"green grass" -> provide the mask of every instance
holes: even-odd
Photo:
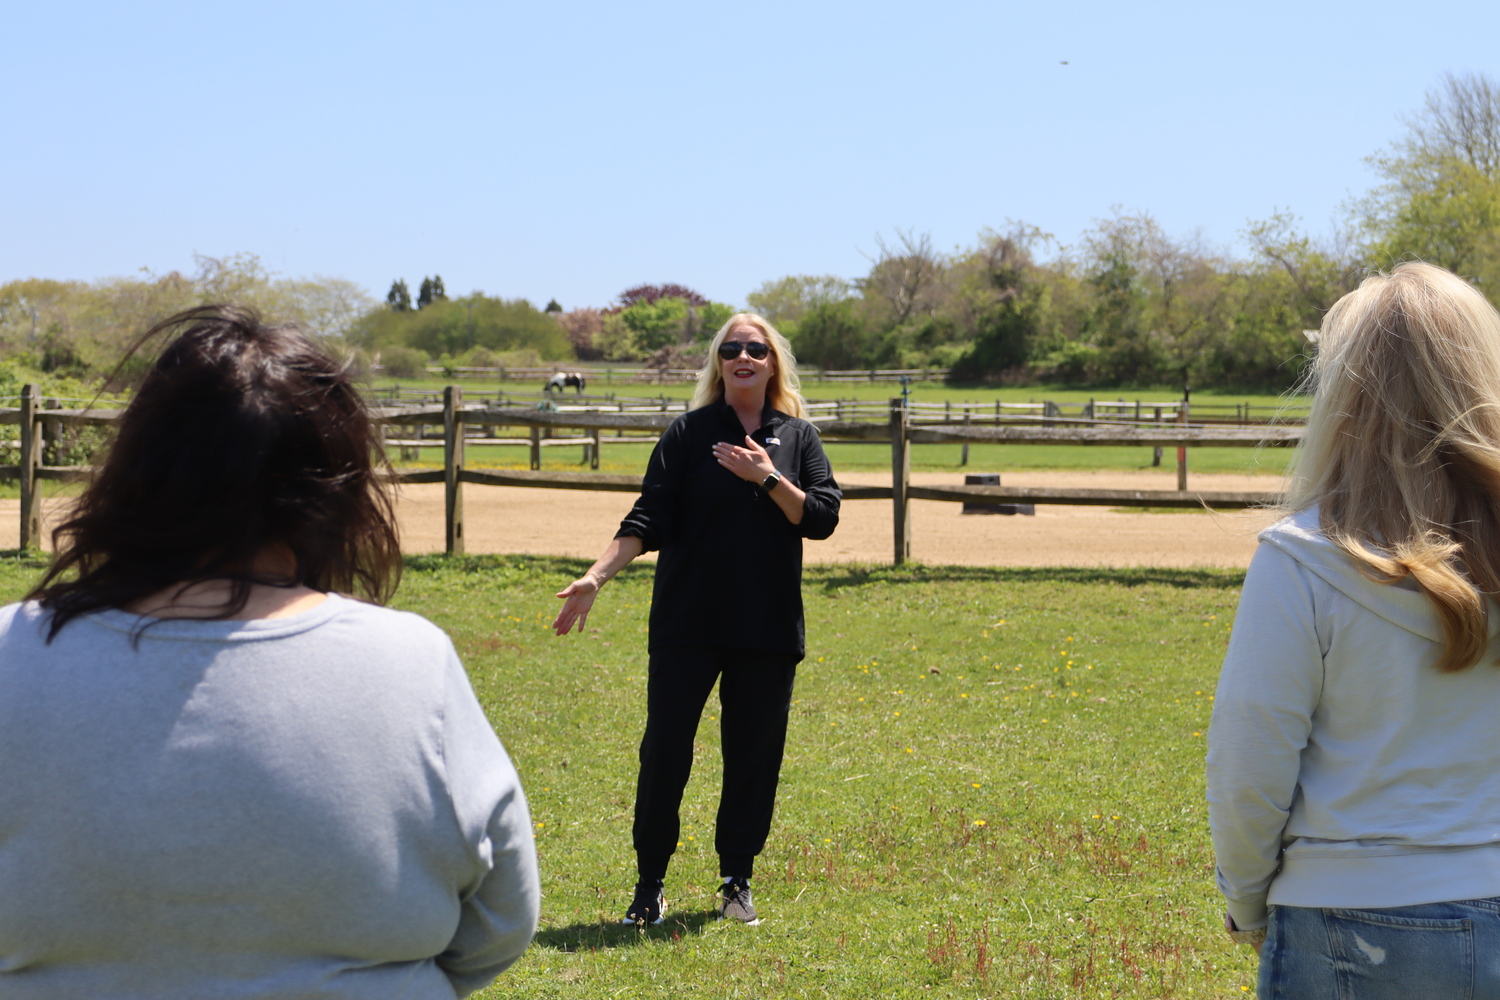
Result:
[[[1152,468],[1152,448],[1139,447],[1051,445],[971,444],[968,465],[961,464],[961,444],[916,444],[911,447],[911,470],[918,472],[947,472],[956,473],[1057,470],[1139,471]],[[1287,448],[1194,448],[1189,451],[1189,468],[1191,472],[1282,475],[1294,450]],[[891,458],[888,443],[860,444],[831,441],[824,445],[836,477],[842,471],[890,471]],[[643,474],[652,449],[645,443],[622,443],[603,437],[599,472]],[[472,468],[529,468],[529,446],[486,446],[470,444],[465,449],[465,463]],[[543,449],[542,469],[560,471],[589,471],[581,461],[582,446]],[[441,448],[422,449],[422,461],[401,464],[414,467],[441,468]],[[1165,475],[1175,475],[1175,449],[1165,448],[1160,468]],[[392,461],[400,459],[392,448]]]
[[[543,925],[533,949],[485,997],[1181,997],[1238,996],[1254,983],[1254,956],[1227,943],[1220,929],[1203,795],[1202,758],[1212,690],[1243,574],[1219,571],[809,567],[805,583],[810,654],[800,670],[777,817],[755,884],[761,927],[724,926],[709,919],[717,871],[711,846],[719,767],[714,700],[700,729],[698,763],[684,803],[684,839],[668,880],[672,910],[665,925],[643,933],[617,925],[633,880],[629,832],[637,744],[643,719],[650,567],[629,568],[603,593],[586,635],[555,639],[545,627],[555,610],[551,594],[584,568],[578,561],[532,557],[411,558],[397,604],[427,615],[453,635],[481,699],[524,777],[534,812],[544,882]],[[11,554],[0,561],[0,601],[17,597],[42,566]],[[726,608],[726,628],[743,620]]]
[[[953,387],[940,382],[918,382],[910,385],[910,399],[920,402],[1039,402],[1047,400],[1073,405],[1095,399],[1101,402],[1121,401],[1164,404],[1181,400],[1182,387],[1080,388],[1047,385],[1018,387]],[[439,392],[445,385],[461,385],[466,396],[493,395],[497,392],[540,392],[542,380],[504,381],[477,379],[447,379],[438,377],[420,380],[377,380],[373,386],[378,390],[398,384],[404,388]],[[821,382],[809,377],[802,384],[804,398],[817,401],[844,400],[885,401],[901,395],[900,383]],[[589,395],[613,393],[619,396],[689,398],[694,388],[691,383],[656,384],[632,381],[605,382],[597,379],[590,382]],[[1255,408],[1280,406],[1288,397],[1231,388],[1194,390],[1191,399],[1207,404],[1251,403]],[[560,395],[563,400],[574,394],[570,392]]]
[[[44,499],[76,496],[82,491],[83,487],[82,483],[64,483],[48,480],[40,483],[41,492]],[[6,499],[15,500],[20,498],[20,484],[18,479],[0,479],[0,499]]]

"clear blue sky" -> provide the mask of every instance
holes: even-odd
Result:
[[[256,253],[277,274],[351,278],[382,297],[391,280],[441,273],[451,295],[475,290],[567,306],[603,305],[632,283],[677,281],[735,305],[764,280],[791,273],[862,275],[876,233],[911,227],[946,249],[1019,218],[1070,241],[1114,206],[1152,212],[1168,231],[1234,249],[1245,221],[1287,207],[1324,232],[1342,202],[1373,183],[1362,158],[1388,144],[1445,70],[1500,74],[1500,4],[1460,1],[1434,9],[1388,2],[1135,3],[405,3],[371,2],[17,3],[7,3],[0,69],[5,205],[0,224],[0,278],[91,278],[192,268],[192,254]]]

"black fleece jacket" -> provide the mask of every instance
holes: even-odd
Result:
[[[817,432],[809,422],[766,407],[753,439],[763,446],[782,475],[806,493],[803,521],[795,526],[758,484],[741,479],[719,465],[710,450],[719,441],[743,445],[745,433],[738,417],[722,399],[676,418],[663,433],[650,459],[641,495],[615,536],[638,536],[646,551],[659,550],[650,620],[649,647],[713,646],[805,655],[805,632],[801,592],[802,538],[829,538],[837,524],[842,493],[832,475]]]

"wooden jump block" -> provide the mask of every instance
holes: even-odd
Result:
[[[979,514],[1024,515],[1035,516],[1035,504],[1025,503],[983,502],[964,501],[961,514]],[[1000,474],[965,474],[965,485],[980,485],[1001,486]]]

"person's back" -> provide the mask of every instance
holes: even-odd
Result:
[[[0,609],[0,996],[8,998],[450,998],[480,989],[524,951],[536,926],[539,890],[529,816],[519,782],[445,635],[418,617],[338,596],[358,592],[379,603],[393,593],[402,566],[388,492],[373,462],[379,443],[357,392],[337,363],[293,329],[262,326],[252,313],[205,306],[174,317],[147,335],[185,327],[153,366],[123,416],[109,455],[54,537],[58,554],[25,603]]]
[[[1471,284],[1430,264],[1408,263],[1368,277],[1325,316],[1309,383],[1316,391],[1285,500],[1288,517],[1266,530],[1249,569],[1219,682],[1208,740],[1207,790],[1219,885],[1226,898],[1226,930],[1260,952],[1259,996],[1500,997],[1500,861],[1500,745],[1494,719],[1500,707],[1500,669],[1493,617],[1500,588],[1500,314]]]
[[[45,615],[33,603],[0,610],[0,901],[0,994],[9,997],[442,997],[486,982],[527,946],[534,926],[535,893],[515,892],[535,863],[518,781],[472,695],[451,646],[438,630],[419,618],[331,596],[308,613],[265,621],[158,621],[131,642],[143,619],[110,610],[76,620],[45,645]],[[463,925],[483,947],[443,956]]]

